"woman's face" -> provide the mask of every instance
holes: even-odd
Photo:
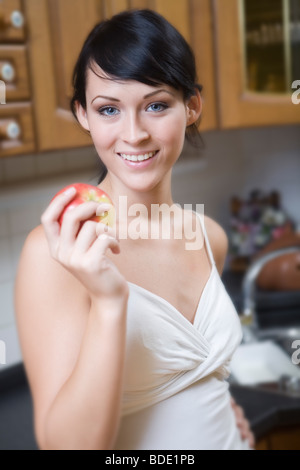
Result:
[[[154,87],[135,81],[127,81],[119,82],[100,77],[89,69],[87,77],[86,102],[86,110],[78,106],[78,118],[83,127],[90,131],[95,147],[109,174],[113,175],[130,188],[139,191],[147,191],[153,189],[168,174],[180,155],[184,143],[186,127],[196,121],[199,115],[190,105],[184,102],[181,92],[166,85]],[[98,67],[97,74],[105,77],[104,73]]]

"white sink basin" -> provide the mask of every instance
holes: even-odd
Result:
[[[247,344],[241,344],[236,351],[233,356],[231,364],[231,370],[234,380],[241,385],[254,385],[262,383],[277,382],[282,376],[286,375],[300,379],[300,368],[292,362],[292,357],[290,356],[271,340]]]

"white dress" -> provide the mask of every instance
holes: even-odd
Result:
[[[189,321],[173,306],[163,298],[135,284],[129,282],[130,293],[128,303],[127,337],[121,423],[115,446],[115,450],[163,450],[234,449],[238,450],[249,449],[248,443],[241,440],[239,431],[236,426],[228,389],[229,364],[232,355],[241,341],[242,333],[239,318],[232,302],[222,282],[216,267],[202,217],[200,216],[206,246],[212,266],[210,276],[201,295],[193,323]]]

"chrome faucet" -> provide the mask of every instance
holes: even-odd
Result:
[[[241,316],[240,315],[241,322],[244,328],[244,341],[247,342],[257,339],[258,325],[255,297],[255,288],[256,280],[263,267],[270,261],[285,254],[290,254],[296,252],[300,252],[300,246],[292,246],[290,247],[284,248],[273,251],[259,258],[252,263],[248,269],[243,279],[242,285],[243,301],[243,310]]]

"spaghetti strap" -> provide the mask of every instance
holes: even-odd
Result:
[[[200,221],[204,237],[204,238],[208,253],[211,264],[213,266],[215,265],[215,261],[213,255],[208,237],[205,226],[204,219],[204,214],[201,214],[195,211],[192,211],[196,213]]]

